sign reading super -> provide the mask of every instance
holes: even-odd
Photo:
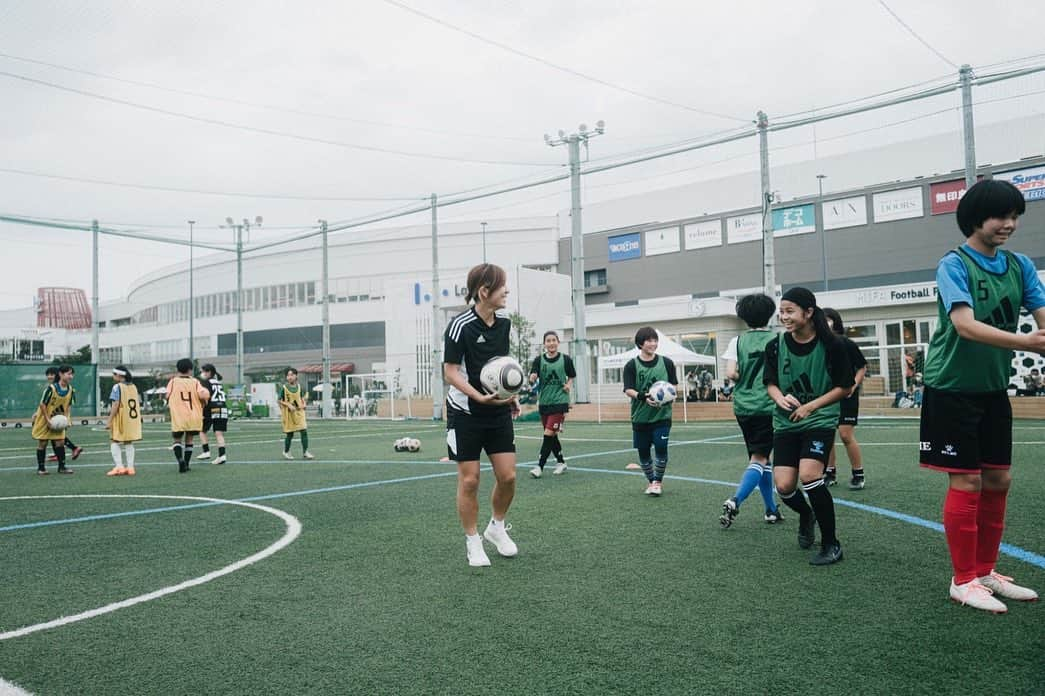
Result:
[[[608,239],[608,258],[610,262],[614,262],[638,258],[641,258],[641,234],[637,232],[628,234],[615,236]]]

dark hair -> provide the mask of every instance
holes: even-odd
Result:
[[[479,292],[481,288],[486,288],[489,292],[507,285],[507,275],[503,268],[494,264],[484,263],[473,267],[468,273],[466,282],[467,292],[465,299],[467,304],[479,301]]]
[[[824,310],[816,305],[816,296],[807,288],[795,286],[786,291],[781,298],[797,305],[804,310],[813,309],[812,320],[817,338],[826,344],[830,344],[837,340],[836,335],[828,324]]]
[[[654,339],[658,339],[658,335],[655,329],[649,326],[642,327],[636,332],[634,340],[637,347],[641,349],[643,345],[647,340]]]
[[[132,383],[133,379],[132,373],[126,366],[122,365],[118,365],[114,367],[114,372],[117,370],[121,371],[125,383]]]
[[[63,364],[58,367],[57,374],[60,376],[65,373],[75,373],[74,368],[67,364]]]
[[[219,372],[218,372],[213,364],[207,363],[200,368],[201,372],[210,372],[212,375],[212,377],[218,379],[220,382],[223,378]]]
[[[542,338],[542,342],[548,338],[546,337],[552,336],[556,337],[557,340],[559,340],[559,337],[556,331],[552,330],[549,330],[544,333]]]
[[[772,298],[762,293],[756,293],[739,298],[735,307],[737,316],[751,328],[759,328],[767,326],[776,309],[775,303]]]
[[[991,218],[1004,218],[1014,214],[1023,216],[1026,206],[1024,196],[1017,187],[1007,181],[996,179],[979,181],[967,190],[960,200],[956,212],[957,223],[966,238],[970,237],[975,229],[981,227],[984,222]]]
[[[193,361],[188,358],[183,358],[178,360],[176,364],[176,368],[179,373],[190,373],[193,369]]]
[[[45,371],[45,376],[52,376],[57,377],[58,373],[58,368],[54,366],[49,366]]]
[[[825,315],[831,322],[833,330],[837,335],[845,335],[845,330],[843,321],[839,313],[834,308],[822,308]]]
[[[287,369],[285,374],[289,375],[290,374],[298,375],[298,373],[297,369],[291,367]]]

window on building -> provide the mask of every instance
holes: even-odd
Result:
[[[584,287],[586,288],[607,286],[607,276],[606,269],[597,269],[584,272]]]
[[[306,302],[311,305],[316,303],[316,283],[313,281],[306,283]]]

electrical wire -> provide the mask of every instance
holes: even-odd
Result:
[[[959,66],[944,55],[930,44],[916,32],[895,12],[882,0],[878,0],[879,4],[902,26],[917,40],[939,58],[953,68],[957,70]]]
[[[26,170],[22,169],[0,167],[0,172],[4,173],[98,185],[154,191],[228,197],[238,197],[260,199],[316,201],[353,202],[395,201],[418,200],[423,197],[326,197],[281,194],[213,191],[185,188],[130,183],[99,179],[93,179]]]
[[[425,13],[397,0],[384,0],[384,2],[444,27],[516,55],[566,73],[627,94],[665,105],[674,107],[702,115],[727,120],[747,123],[749,119],[744,119],[729,115],[699,109],[627,88],[552,62],[543,58],[530,54],[498,41],[486,37],[448,22],[432,15]]]
[[[457,137],[476,138],[522,142],[531,142],[533,138],[517,136],[506,136],[480,132],[460,132],[357,118],[340,115],[294,109],[275,105],[253,102],[161,85],[156,83],[134,80],[35,59],[0,52],[0,58],[38,65],[88,76],[171,93],[244,106],[291,114],[360,124]]]
[[[1,70],[0,75],[14,79],[125,106],[174,117],[221,127],[296,140],[358,150],[416,158],[477,164],[548,167],[547,163],[478,159],[407,151],[320,138],[242,124],[173,111],[66,86]]]

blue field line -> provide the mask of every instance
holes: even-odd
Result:
[[[239,502],[254,502],[374,487],[388,484],[403,483],[456,476],[457,470],[438,473],[379,480],[328,487],[240,498],[235,500]],[[0,527],[0,533],[4,532],[165,512],[217,506],[224,503],[196,503],[181,505],[45,521]],[[944,529],[941,524],[911,515],[835,497],[835,502],[840,505],[886,517],[941,533]],[[1045,556],[1003,542],[1000,548],[1001,553],[1045,570]],[[571,464],[569,469],[581,472],[633,476],[643,476],[643,472],[589,467],[578,467]],[[673,475],[666,475],[664,479],[731,487],[735,487],[737,483],[704,478]],[[631,448],[576,455],[570,460],[598,457],[632,452]],[[703,440],[670,443],[675,446],[722,440],[737,436],[731,435]],[[517,467],[531,466],[537,462],[517,462]],[[482,470],[489,470],[489,465],[482,465]]]

